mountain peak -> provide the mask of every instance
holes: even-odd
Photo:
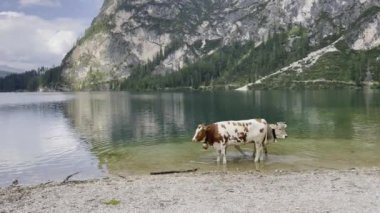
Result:
[[[377,47],[380,43],[380,22],[379,13],[380,3],[376,0],[344,0],[323,1],[313,0],[297,0],[293,1],[283,0],[268,1],[250,0],[238,0],[234,1],[220,0],[186,0],[182,1],[172,0],[105,0],[101,12],[94,20],[91,27],[87,30],[84,36],[68,54],[63,63],[65,78],[77,89],[82,89],[92,85],[107,82],[128,78],[137,66],[149,64],[152,74],[165,75],[175,72],[206,57],[214,54],[224,47],[238,43],[243,44],[254,43],[256,47],[266,42],[275,33],[281,32],[288,36],[288,42],[280,48],[289,48],[300,35],[298,31],[302,28],[302,35],[306,37],[311,48],[317,49],[330,44],[338,38],[343,36],[349,47],[355,50],[368,50]]]

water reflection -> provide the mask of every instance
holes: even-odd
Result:
[[[215,162],[216,156],[212,149],[204,151],[199,144],[190,143],[191,138],[197,124],[214,122],[222,120],[236,120],[262,117],[270,122],[283,121],[288,122],[288,133],[290,138],[269,147],[269,159],[262,165],[264,170],[285,169],[348,168],[358,166],[380,166],[380,142],[380,106],[379,91],[373,90],[356,91],[352,90],[338,90],[336,91],[255,91],[243,93],[239,92],[202,92],[196,91],[144,93],[116,92],[86,92],[69,94],[7,93],[0,95],[0,185],[7,183],[16,178],[23,182],[43,182],[49,180],[60,180],[69,174],[79,171],[82,178],[97,177],[105,172],[129,174],[146,174],[152,171],[197,168],[204,170],[219,170]],[[228,151],[228,171],[256,170],[252,159],[243,157],[231,147]],[[252,144],[242,147],[248,154],[252,154]]]
[[[266,118],[269,122],[286,121],[289,125],[289,134],[291,138],[270,148],[273,157],[265,163],[268,169],[277,168],[304,168],[350,166],[352,157],[356,158],[359,165],[376,162],[380,157],[372,157],[373,150],[380,150],[380,144],[376,142],[379,135],[380,104],[377,99],[371,98],[379,94],[377,90],[372,92],[338,90],[338,91],[258,91],[244,93],[234,92],[190,92],[134,93],[123,92],[113,93],[83,93],[77,94],[75,100],[69,104],[66,114],[72,120],[74,125],[91,144],[92,150],[98,157],[101,163],[107,164],[111,172],[144,173],[152,170],[173,169],[201,166],[207,169],[214,168],[215,153],[211,151],[203,151],[198,144],[189,143],[195,127],[199,123],[209,123],[222,120],[235,120],[259,117]],[[248,169],[252,167],[250,160],[244,159],[231,148],[229,155],[233,170]],[[245,146],[245,150],[250,153],[253,146]],[[371,150],[364,148],[371,146]]]
[[[50,180],[62,180],[68,175],[78,171],[82,172],[75,178],[88,178],[100,176],[102,172],[98,169],[98,163],[96,157],[89,152],[87,146],[79,141],[77,136],[62,113],[65,106],[66,101],[70,100],[71,96],[56,94],[37,95],[33,93],[18,94],[6,93],[0,95],[0,136],[0,186],[7,185],[17,178],[21,184],[46,182]]]
[[[127,92],[121,92],[119,93],[78,93],[74,101],[69,103],[66,112],[67,116],[72,122],[75,127],[87,138],[96,143],[107,143],[116,144],[119,142],[125,143],[143,139],[148,139],[152,137],[163,137],[174,134],[185,130],[185,122],[183,94],[169,93],[171,94],[131,94]]]

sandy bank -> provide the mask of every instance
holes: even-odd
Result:
[[[353,169],[346,171],[321,170],[310,172],[280,172],[268,174],[257,172],[233,173],[204,173],[200,172],[187,174],[152,176],[135,176],[123,178],[115,177],[99,180],[80,182],[72,182],[62,185],[54,183],[29,187],[10,187],[0,189],[0,212],[136,212],[253,212],[257,211],[266,212],[378,212],[380,208],[380,169],[357,170]],[[110,199],[114,199],[116,205],[106,204]]]

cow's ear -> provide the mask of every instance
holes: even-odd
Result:
[[[287,126],[288,125],[284,122],[277,122],[277,125],[280,126],[284,127],[285,129]]]
[[[276,129],[277,125],[278,124],[269,124],[269,127],[272,129]]]
[[[198,123],[198,127],[202,127],[206,125],[204,123],[200,123],[199,125]]]

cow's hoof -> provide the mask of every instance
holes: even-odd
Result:
[[[208,144],[207,143],[203,143],[202,146],[206,151],[208,148]]]

